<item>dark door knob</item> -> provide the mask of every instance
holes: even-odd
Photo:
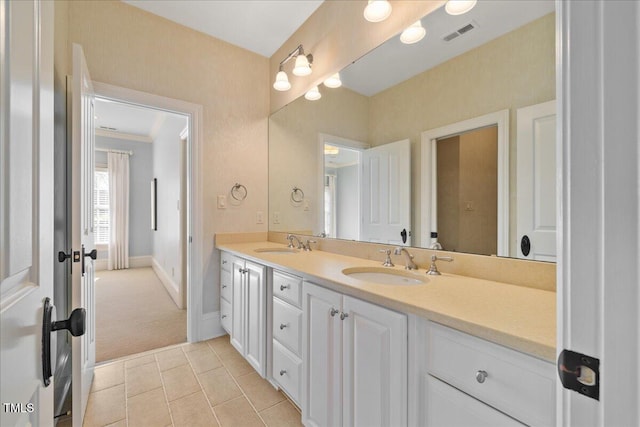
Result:
[[[403,243],[406,243],[407,239],[407,233],[406,229],[403,229],[400,233],[402,240]]]
[[[524,256],[528,256],[530,252],[531,247],[531,243],[529,237],[526,235],[524,235],[521,240],[521,245],[520,243],[522,253]]]
[[[89,257],[94,260],[96,260],[97,256],[97,250],[95,249],[94,248],[91,252],[87,253],[84,254],[85,257]]]

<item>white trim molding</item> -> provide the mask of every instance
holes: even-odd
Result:
[[[419,242],[422,247],[429,247],[436,241],[431,239],[431,230],[437,230],[437,199],[436,140],[489,126],[497,126],[498,185],[497,194],[498,202],[497,255],[508,257],[509,253],[509,109],[503,110],[422,132],[421,137],[421,209],[422,213],[421,222],[422,233]]]
[[[187,181],[187,330],[187,341],[194,342],[202,340],[208,332],[205,328],[206,320],[202,302],[204,290],[203,273],[204,239],[203,218],[202,163],[203,123],[203,109],[202,105],[102,83],[94,82],[96,96],[117,101],[148,107],[185,115],[189,117],[189,125],[187,147],[188,176]]]
[[[145,256],[139,256],[129,257],[129,268],[137,268],[152,267],[152,255],[147,255]],[[102,271],[107,270],[108,266],[108,262],[106,258],[100,258],[95,261],[94,266],[96,271]]]
[[[151,261],[151,266],[175,304],[180,309],[184,309],[184,308],[180,291],[180,285],[174,282],[173,280],[161,265],[157,261],[154,257]]]

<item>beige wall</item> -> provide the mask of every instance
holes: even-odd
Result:
[[[380,23],[372,23],[364,20],[363,12],[368,0],[330,0],[324,2],[307,20],[276,52],[270,59],[269,72],[269,82],[273,83],[280,62],[294,49],[302,43],[306,53],[313,53],[314,59],[312,75],[307,77],[296,77],[291,74],[292,65],[291,61],[285,65],[292,87],[289,91],[279,92],[271,88],[270,109],[272,113],[304,94],[309,88],[320,83],[332,74],[339,71],[413,23],[418,19],[442,6],[445,0],[391,0],[393,11],[390,17]]]
[[[92,78],[97,81],[203,105],[202,173],[204,193],[204,253],[203,260],[204,276],[204,312],[216,311],[218,306],[218,259],[213,250],[213,234],[222,231],[266,231],[267,224],[256,224],[256,211],[268,212],[267,167],[269,94],[269,59],[190,29],[118,1],[74,1],[67,3],[56,3],[56,24],[61,23],[66,26],[67,48],[73,43],[80,43],[83,47]],[[228,204],[227,210],[216,210],[216,195],[227,195],[236,181],[247,187],[249,196],[241,205]],[[62,38],[66,35],[57,27],[57,37]],[[64,47],[55,52],[60,55],[65,54]]]
[[[420,222],[421,214],[420,195],[422,190],[420,184],[421,132],[504,109],[510,109],[510,236],[516,236],[515,220],[516,216],[516,109],[555,99],[555,14],[552,13],[477,48],[463,54],[374,96],[370,100],[370,125],[369,141],[374,146],[402,139],[409,138],[412,144],[412,201],[414,208],[413,226],[414,236],[421,236]],[[511,247],[510,255],[515,257],[515,249]],[[517,238],[513,237],[510,241],[512,247]]]
[[[280,231],[319,233],[319,205],[324,195],[319,193],[321,175],[319,171],[320,156],[318,135],[322,133],[357,141],[366,142],[368,130],[368,98],[347,89],[342,88],[334,90],[325,90],[321,101],[309,101],[302,97],[272,115],[269,122],[269,230]],[[291,203],[290,197],[293,186],[301,188],[304,192],[308,210],[305,210],[305,203],[297,204]],[[272,222],[276,211],[279,217],[279,225]]]

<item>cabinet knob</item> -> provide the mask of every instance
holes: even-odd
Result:
[[[280,330],[282,330],[287,327],[287,324],[280,324]]]
[[[279,374],[281,375],[279,376],[284,376],[286,374],[286,370],[280,370]]]
[[[228,316],[226,315],[222,315],[221,318],[224,319]]]
[[[222,264],[227,264],[227,260],[222,260]]]
[[[340,315],[340,319],[343,320],[350,315],[346,314],[348,313],[341,312]]]
[[[331,308],[330,313],[330,314],[333,318],[338,312],[339,314],[339,310],[335,309],[336,308]]]
[[[281,291],[285,291],[283,290],[288,289],[290,288],[290,285],[281,285],[280,288]]]
[[[484,383],[488,375],[486,371],[482,370],[478,370],[476,373],[476,379],[478,382],[479,383]]]
[[[227,285],[222,285],[222,287],[223,289],[227,287]]]

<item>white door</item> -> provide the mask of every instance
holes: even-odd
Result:
[[[523,108],[517,109],[517,236],[513,244],[517,245],[517,258],[556,262],[556,120],[556,104],[555,100]]]
[[[408,139],[376,147],[363,151],[363,215],[362,240],[397,245],[411,245],[411,175],[410,142]],[[405,243],[402,237],[403,230],[406,237]]]
[[[0,0],[0,75],[0,219],[0,341],[1,387],[0,426],[48,426],[54,424],[53,384],[43,386],[42,341],[43,301],[47,298],[53,298],[53,194],[54,190],[53,123],[53,2]],[[51,352],[55,357],[56,351],[55,335],[67,332],[52,332]]]
[[[343,365],[342,369],[343,389],[343,426],[398,426],[407,424],[407,320],[406,315],[344,295],[343,300],[343,312],[339,315],[343,325]]]
[[[247,360],[261,376],[265,377],[266,331],[265,317],[266,302],[264,276],[265,278],[265,267],[261,265],[248,262],[246,262],[245,275],[245,288],[246,326],[245,330],[246,336],[246,343],[245,348]]]
[[[302,393],[302,416],[303,424],[307,426],[340,426],[342,422],[341,364],[342,350],[342,323],[339,316],[341,308],[342,295],[304,281],[303,286],[303,344],[302,359],[303,370]]]
[[[72,362],[73,386],[72,390],[73,402],[72,410],[74,426],[81,427],[91,386],[95,361],[95,277],[94,262],[88,254],[94,249],[93,200],[95,136],[94,123],[94,95],[92,83],[81,46],[73,44],[73,75],[71,89],[71,137],[72,141],[71,184],[72,193],[71,214],[71,240],[73,250],[82,252],[80,262],[72,264],[72,307],[86,309],[86,318],[85,335],[72,338]]]

